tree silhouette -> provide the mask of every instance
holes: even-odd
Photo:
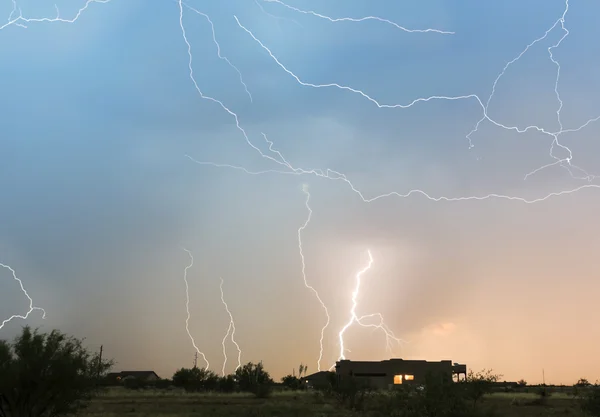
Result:
[[[20,335],[16,337],[12,343],[4,340],[0,340],[0,417],[52,417],[74,413],[86,405],[98,389],[98,378],[104,376],[112,365],[112,361],[100,360],[99,354],[93,354],[83,347],[82,341],[54,330],[50,333],[39,333],[26,326]]]

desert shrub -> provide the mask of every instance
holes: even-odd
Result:
[[[272,392],[274,382],[267,371],[263,367],[262,362],[255,364],[249,362],[236,370],[235,374],[235,378],[239,388],[241,391],[253,393],[256,397],[263,398],[268,397]]]
[[[153,383],[153,386],[157,389],[167,389],[171,387],[172,385],[172,381],[168,379],[159,379]]]
[[[474,406],[487,394],[493,393],[494,384],[498,381],[501,376],[493,373],[492,370],[484,370],[476,373],[470,370],[467,376],[466,381],[459,383],[464,389],[466,397],[471,400]]]
[[[282,385],[286,388],[290,390],[299,390],[303,388],[302,380],[299,378],[295,376],[291,375],[286,375],[281,379]]]
[[[220,377],[218,380],[218,389],[220,392],[229,393],[234,392],[236,388],[236,383],[235,379],[233,375],[225,375],[227,376]]]
[[[595,385],[586,387],[585,389],[582,388],[579,393],[580,406],[583,412],[587,415],[592,417],[596,417],[600,416],[600,386],[596,384]]]
[[[173,384],[174,386],[183,388],[186,392],[196,392],[217,390],[219,379],[215,373],[209,370],[195,367],[193,368],[181,368],[175,372],[172,378]]]
[[[49,333],[40,333],[33,331],[27,325],[12,343],[0,340],[0,417],[16,417],[20,416],[37,417],[52,417],[71,414],[86,406],[88,402],[99,390],[99,381],[112,366],[112,361],[101,360],[97,354],[90,353],[83,345],[81,340],[66,335],[56,330]]]

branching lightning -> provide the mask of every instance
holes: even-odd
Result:
[[[61,18],[58,7],[55,4],[55,7],[57,14],[55,18],[50,18],[46,17],[42,18],[28,18],[24,17],[21,10],[18,6],[16,0],[12,0],[13,8],[8,18],[8,22],[0,26],[0,30],[4,29],[12,25],[18,26],[23,28],[27,28],[27,24],[45,22],[50,23],[54,22],[73,23],[77,21],[84,11],[86,11],[92,3],[109,3],[111,0],[87,0],[84,6],[80,8],[74,17],[70,19]],[[18,16],[14,17],[17,12],[18,10]]]
[[[184,277],[186,297],[186,309],[187,315],[185,323],[186,330],[189,337],[192,342],[192,344],[198,354],[202,357],[206,364],[205,370],[209,368],[209,362],[206,357],[204,353],[199,349],[189,329],[189,321],[191,316],[189,306],[190,299],[189,294],[189,285],[187,280],[187,276],[188,270],[192,267],[194,263],[194,259],[192,253],[187,249],[183,248],[184,251],[189,255],[190,259],[190,264],[184,268]]]
[[[311,175],[336,181],[342,181],[366,203],[393,196],[405,198],[415,195],[420,195],[432,201],[463,201],[495,199],[502,199],[531,204],[545,201],[549,198],[571,194],[588,188],[593,189],[600,188],[600,185],[590,183],[595,177],[572,164],[572,154],[569,148],[559,143],[558,138],[562,133],[579,131],[590,124],[600,120],[600,116],[590,119],[579,127],[564,129],[560,117],[562,103],[558,89],[560,66],[551,52],[559,46],[569,33],[565,26],[565,17],[570,3],[566,0],[564,13],[545,34],[530,44],[515,58],[507,63],[494,82],[491,93],[485,104],[477,94],[467,94],[456,96],[443,96],[437,95],[417,98],[405,104],[381,103],[360,89],[332,82],[323,84],[304,81],[281,62],[275,55],[252,31],[242,24],[237,16],[233,16],[238,26],[246,33],[268,54],[275,64],[302,86],[314,88],[335,88],[356,94],[380,108],[390,108],[405,109],[417,104],[437,100],[457,101],[462,100],[475,100],[481,108],[482,116],[473,129],[466,136],[469,143],[469,149],[473,147],[472,137],[477,131],[482,122],[486,121],[501,129],[518,133],[536,131],[552,137],[550,155],[556,161],[526,174],[525,179],[545,168],[559,164],[567,169],[573,178],[589,180],[587,184],[566,190],[551,192],[542,197],[529,199],[523,197],[493,193],[479,196],[475,195],[454,197],[442,196],[432,196],[420,189],[413,189],[404,193],[393,191],[367,198],[344,174],[331,169],[305,169],[292,166],[282,153],[273,148],[273,144],[263,132],[263,137],[268,145],[269,154],[264,153],[250,141],[249,137],[239,123],[238,116],[219,101],[220,105],[235,118],[236,125],[243,135],[247,143],[263,158],[268,159],[278,165],[278,169],[269,169],[254,171],[241,166],[209,161],[199,161],[188,155],[185,156],[197,164],[237,170],[249,175],[275,174],[292,175]],[[551,61],[557,66],[557,75],[555,85],[555,92],[559,105],[557,112],[559,130],[555,131],[534,125],[522,127],[507,125],[491,118],[488,113],[488,109],[499,81],[511,65],[519,60],[532,46],[546,38],[559,24],[564,33],[560,40],[548,49]],[[385,331],[389,349],[391,340],[401,343],[385,325],[381,314],[373,314],[360,317],[356,316],[356,299],[360,285],[360,275],[367,270],[360,272],[357,278],[357,285],[353,298],[350,323],[342,329],[339,335],[340,343],[340,358],[344,357],[345,348],[342,335],[353,322],[368,327],[377,327]],[[323,345],[324,333],[330,322],[329,312],[316,290],[307,282],[301,234],[311,220],[312,211],[309,205],[310,195],[305,185],[302,190],[306,195],[306,206],[310,214],[305,223],[298,231],[299,250],[302,262],[302,274],[305,286],[314,293],[326,314],[327,320],[321,332],[318,370],[323,357]],[[409,32],[435,32],[445,34],[455,33],[432,29],[422,30],[409,30],[385,19],[373,17],[361,18],[332,18],[313,11],[302,10],[288,5],[279,0],[263,0],[266,2],[278,4],[294,11],[334,22],[346,21],[361,22],[368,20],[376,20],[393,25],[402,30]],[[554,147],[559,147],[568,152],[569,157],[561,159],[554,155]],[[379,325],[366,324],[365,320],[372,317],[379,317]],[[572,169],[582,172],[584,176],[575,176]],[[190,51],[189,44],[182,26],[182,33]],[[190,77],[193,79],[190,54]]]
[[[308,211],[308,215],[305,222],[298,230],[298,246],[302,267],[301,271],[305,287],[313,292],[325,312],[326,318],[326,324],[321,328],[319,357],[317,363],[318,371],[321,371],[321,362],[323,358],[323,343],[325,331],[329,325],[330,321],[330,318],[328,310],[325,304],[322,300],[317,290],[308,283],[306,272],[306,267],[302,241],[302,233],[308,225],[312,217],[312,210],[310,206],[310,194],[306,183],[303,187],[303,191],[306,196],[305,205]]]
[[[472,138],[484,121],[502,129],[519,133],[537,131],[551,138],[549,154],[553,161],[535,169],[525,175],[525,179],[555,165],[566,169],[572,178],[587,181],[587,183],[570,189],[552,192],[542,197],[529,199],[523,197],[493,193],[477,196],[432,196],[420,189],[413,189],[403,193],[395,191],[368,197],[355,187],[345,174],[329,169],[305,169],[292,166],[280,151],[276,150],[266,134],[261,134],[268,145],[268,152],[264,152],[250,140],[249,136],[240,123],[238,114],[220,100],[204,94],[195,78],[192,46],[187,36],[184,21],[184,8],[204,17],[209,23],[218,58],[224,61],[238,74],[239,80],[251,102],[253,98],[241,72],[221,51],[213,22],[209,16],[190,6],[182,0],[173,0],[179,5],[179,28],[187,49],[188,63],[188,74],[200,98],[216,104],[233,118],[246,143],[264,159],[276,164],[276,168],[254,171],[241,166],[196,160],[189,155],[185,156],[197,164],[237,170],[249,175],[277,174],[290,175],[310,175],[344,183],[366,203],[393,196],[406,198],[417,194],[435,202],[445,201],[450,202],[495,199],[502,199],[531,204],[545,201],[550,198],[567,195],[586,189],[599,189],[600,185],[591,183],[598,177],[573,164],[573,155],[570,149],[558,140],[563,133],[577,132],[600,120],[600,116],[588,120],[580,126],[565,129],[561,117],[563,103],[559,90],[561,67],[553,53],[570,34],[565,22],[569,7],[569,0],[565,0],[564,12],[545,33],[526,46],[516,57],[507,63],[494,81],[489,97],[485,101],[473,93],[455,96],[438,96],[419,97],[404,104],[382,103],[360,89],[332,82],[323,84],[306,81],[291,70],[233,14],[234,21],[258,46],[268,54],[275,64],[302,86],[313,88],[334,88],[357,95],[380,108],[406,109],[421,103],[439,100],[453,101],[472,100],[478,103],[483,115],[466,136],[470,148],[474,147]],[[511,66],[515,63],[535,45],[545,40],[557,27],[564,33],[557,42],[547,48],[550,61],[557,67],[554,88],[557,104],[556,116],[558,130],[532,125],[521,127],[504,124],[490,117],[488,109],[496,91],[497,84]],[[379,313],[358,317],[356,312],[362,275],[370,269],[373,259],[369,250],[369,265],[357,273],[349,322],[339,331],[340,353],[339,358],[343,360],[346,350],[343,337],[346,330],[355,323],[361,326],[377,328],[385,332],[388,349],[395,342],[401,342],[384,323],[383,318]],[[372,21],[391,25],[402,31],[412,33],[433,33],[451,35],[455,32],[432,29],[409,29],[390,20],[374,16],[356,18],[348,17],[330,17],[311,10],[305,10],[291,6],[280,0],[260,0],[266,3],[272,3],[297,13],[329,21],[358,23]],[[111,0],[87,0],[72,19],[62,18],[56,6],[56,17],[29,18],[24,16],[16,0],[12,0],[13,7],[6,23],[0,25],[0,31],[13,25],[24,28],[33,23],[52,22],[75,23],[92,3],[107,3]],[[298,247],[302,264],[302,275],[305,286],[313,292],[325,312],[326,322],[321,330],[318,368],[320,372],[323,358],[323,347],[325,331],[330,323],[329,311],[316,290],[308,283],[302,238],[302,233],[308,225],[312,216],[308,186],[304,185],[305,203],[308,213],[306,220],[298,230]],[[186,330],[196,351],[205,360],[207,370],[209,363],[204,353],[200,351],[189,329],[190,312],[189,307],[190,300],[187,273],[195,261],[190,250],[184,249],[190,257],[190,264],[184,269],[184,279],[186,291]],[[35,305],[11,266],[0,263],[0,267],[10,271],[29,301],[29,311],[24,315],[14,315],[0,323],[0,330],[7,323],[16,318],[27,319],[34,310],[41,310],[45,319],[46,311]],[[223,374],[227,360],[225,341],[230,336],[238,351],[238,368],[241,364],[241,349],[234,339],[235,327],[232,315],[224,299],[223,290],[223,280],[221,279],[221,299],[230,318],[228,330],[222,341],[224,357]],[[565,158],[555,154],[556,147],[567,153]],[[366,323],[369,318],[379,318],[379,324]],[[263,12],[270,15],[259,2],[255,2]]]
[[[390,20],[374,16],[369,16],[358,18],[342,17],[344,18],[334,18],[320,14],[311,10],[304,10],[288,5],[280,0],[262,0],[263,2],[270,3],[276,3],[296,12],[308,15],[310,15],[333,22],[341,22],[345,21],[350,22],[361,22],[371,20],[386,23],[408,33],[421,33],[434,32],[442,34],[454,34],[454,32],[444,31],[430,28],[426,29],[408,29]]]
[[[228,328],[226,333],[222,341],[222,346],[223,350],[224,360],[222,368],[222,375],[225,376],[225,369],[228,358],[227,358],[225,342],[229,335],[231,340],[234,345],[235,345],[238,352],[236,370],[241,367],[241,358],[242,352],[238,344],[235,339],[235,331],[236,331],[234,319],[232,314],[224,298],[223,287],[224,281],[221,277],[220,282],[220,288],[221,300],[229,316],[230,320]]]
[[[15,319],[21,319],[26,320],[33,311],[38,311],[42,312],[42,317],[44,320],[46,316],[46,312],[43,308],[34,306],[33,300],[25,289],[23,283],[20,278],[18,278],[14,269],[8,265],[0,263],[0,267],[6,269],[11,273],[14,280],[18,282],[22,292],[25,295],[29,302],[29,309],[25,315],[20,315],[16,314],[4,320],[0,324],[0,330],[9,322]]]
[[[345,352],[349,351],[345,346],[344,337],[345,332],[355,323],[363,327],[368,327],[380,330],[385,334],[386,340],[386,347],[389,352],[393,354],[392,345],[393,341],[400,345],[404,340],[398,338],[386,325],[381,314],[377,313],[361,316],[360,317],[355,313],[358,305],[358,298],[361,286],[362,276],[370,270],[374,261],[370,250],[367,251],[369,259],[367,266],[365,267],[356,274],[355,283],[355,287],[352,293],[352,306],[350,310],[350,317],[348,322],[343,326],[338,335],[340,351],[338,360],[346,359]],[[379,317],[379,324],[365,323],[366,320],[373,317]],[[332,368],[336,365],[334,364]]]

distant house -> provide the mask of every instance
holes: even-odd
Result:
[[[109,373],[106,378],[108,382],[115,383],[120,383],[125,380],[134,378],[146,382],[156,381],[161,378],[153,371],[123,371],[117,372]]]
[[[330,378],[332,373],[327,371],[320,371],[304,377],[302,379],[303,384],[308,388],[314,388],[326,386],[330,384],[331,382]]]
[[[337,379],[354,378],[367,381],[374,387],[383,388],[404,384],[422,384],[425,380],[427,374],[434,374],[445,375],[451,380],[456,377],[457,382],[462,374],[466,379],[467,367],[463,364],[453,363],[449,360],[444,360],[437,362],[432,362],[421,360],[413,360],[391,359],[378,362],[367,362],[344,360],[338,361],[335,366]]]

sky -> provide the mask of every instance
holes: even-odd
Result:
[[[221,299],[220,284],[233,319],[242,362],[261,361],[276,379],[305,363],[309,372],[329,368],[341,356],[339,332],[350,319],[357,274],[373,259],[355,298],[357,316],[379,313],[400,343],[387,338],[383,329],[352,324],[343,334],[344,356],[352,360],[419,359],[465,362],[470,370],[492,369],[506,379],[561,384],[600,379],[600,364],[594,360],[600,336],[596,320],[600,273],[594,261],[600,251],[599,176],[600,93],[598,26],[589,18],[600,11],[595,2],[571,2],[560,27],[566,1],[442,1],[326,0],[178,2],[174,0],[89,1],[65,0],[54,6],[47,2],[16,0],[22,19],[9,0],[0,5],[6,24],[0,23],[1,80],[0,262],[13,268],[35,306],[45,309],[9,321],[0,330],[0,338],[13,338],[26,323],[47,332],[55,328],[85,339],[88,347],[116,360],[115,370],[155,370],[162,378],[194,363],[194,342],[216,373],[224,369],[223,341],[231,320]],[[0,268],[0,321],[28,313],[29,301],[7,268]],[[237,367],[237,349],[226,339],[226,373]],[[331,318],[319,346],[326,312],[304,280],[317,291]],[[188,335],[184,271],[188,284]],[[376,324],[378,315],[361,323]]]

